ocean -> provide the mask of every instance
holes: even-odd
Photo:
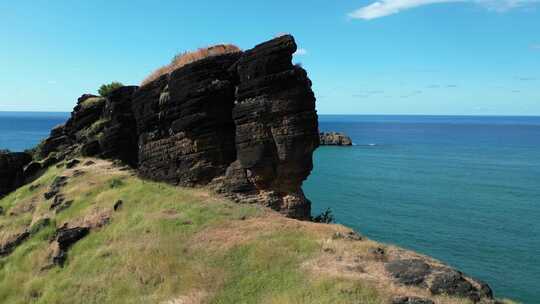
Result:
[[[432,256],[490,284],[498,297],[507,297],[526,303],[539,303],[540,296],[540,117],[476,117],[454,116],[340,116],[320,115],[320,131],[341,131],[351,136],[355,145],[351,147],[320,147],[315,154],[314,170],[304,186],[305,193],[312,200],[314,214],[331,207],[337,222],[351,227],[374,240],[394,244]],[[68,118],[68,113],[0,113],[0,147],[18,151],[32,147],[49,134],[50,129]]]
[[[315,154],[314,170],[304,186],[304,190],[313,203],[314,213],[320,212],[328,207],[332,209],[338,222],[354,228],[374,240],[395,244],[432,256],[490,284],[498,297],[507,297],[527,303],[540,303],[540,117],[463,117],[441,116],[320,116],[320,129],[324,131],[341,131],[351,136],[355,145],[351,147],[320,147]]]
[[[8,149],[12,151],[22,151],[36,146],[39,142],[50,134],[50,130],[55,126],[64,123],[69,116],[69,113],[61,112],[0,112],[0,149]]]

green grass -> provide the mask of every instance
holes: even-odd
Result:
[[[105,102],[105,98],[101,97],[91,97],[82,102],[80,105],[83,109],[86,108]]]
[[[320,253],[320,244],[313,235],[288,226],[268,231],[253,230],[252,237],[242,242],[223,247],[200,243],[200,236],[211,230],[266,216],[260,207],[236,204],[209,195],[203,190],[184,189],[142,180],[125,172],[93,172],[80,167],[86,174],[69,180],[62,192],[75,203],[60,214],[47,213],[50,203],[43,200],[42,194],[55,177],[66,173],[54,167],[34,183],[42,185],[32,192],[27,185],[1,200],[0,204],[8,212],[33,199],[40,201],[33,212],[15,217],[0,217],[1,223],[6,224],[8,220],[20,228],[26,227],[35,233],[8,257],[0,258],[0,303],[12,304],[19,303],[167,303],[174,300],[184,303],[383,303],[382,298],[373,288],[356,281],[334,278],[314,277],[302,268],[302,263]],[[111,213],[110,224],[98,229],[93,229],[88,236],[75,244],[69,251],[65,267],[42,270],[49,262],[50,240],[57,227],[66,222],[73,222],[103,210]],[[36,223],[30,227],[30,220],[36,215],[52,217],[49,225]],[[119,212],[112,212],[113,205],[118,199],[124,202]]]
[[[53,167],[31,185],[25,186],[0,200],[5,213],[0,218],[0,242],[26,229],[32,235],[9,256],[0,258],[0,304],[37,303],[43,304],[82,303],[164,303],[168,304],[199,303],[225,304],[231,303],[294,304],[356,303],[369,304],[388,303],[393,291],[379,287],[379,291],[372,283],[344,276],[333,276],[319,270],[315,273],[306,268],[306,261],[314,261],[324,253],[323,245],[328,240],[354,249],[354,244],[347,241],[331,240],[337,226],[308,224],[271,216],[268,212],[257,206],[236,204],[213,196],[203,189],[186,189],[142,180],[128,172],[110,168],[111,163],[95,160],[97,164],[89,168],[82,165],[76,168],[86,173],[69,179],[62,192],[74,204],[58,214],[49,210],[51,200],[45,201],[43,196],[56,176],[69,174],[70,170]],[[42,269],[49,264],[52,251],[51,242],[57,228],[66,223],[87,223],[103,213],[111,218],[108,224],[100,228],[92,228],[91,233],[70,248],[64,268]],[[369,248],[380,245],[370,241],[358,244],[356,254],[365,255]],[[438,297],[441,304],[456,304],[469,303],[466,299]],[[118,212],[113,212],[113,206],[119,199],[124,202]],[[505,299],[506,304],[516,303]]]

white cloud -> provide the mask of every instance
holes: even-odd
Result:
[[[307,55],[308,53],[308,51],[307,50],[303,48],[299,48],[295,53],[294,55],[299,56]]]
[[[438,3],[457,2],[464,1],[462,0],[381,0],[373,3],[367,6],[361,8],[349,14],[349,17],[356,19],[360,19],[369,20],[378,18],[398,13],[404,10],[426,5]]]
[[[484,7],[489,10],[499,12],[504,12],[513,9],[540,2],[540,0],[378,0],[378,1],[356,10],[349,14],[349,18],[358,19],[369,20],[396,14],[402,11],[422,6],[441,3],[449,3],[462,2],[473,3]]]
[[[540,2],[540,0],[475,0],[474,2],[482,6],[483,6],[489,10],[503,13],[512,9],[523,7],[529,5]]]
[[[535,44],[531,45],[531,48],[534,50],[540,50],[540,44]]]

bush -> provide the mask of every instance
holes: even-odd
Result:
[[[318,215],[312,218],[312,221],[318,223],[323,223],[328,224],[333,223],[335,219],[332,210],[329,208],[328,207],[325,211]]]
[[[101,96],[105,97],[109,95],[114,90],[124,86],[122,83],[113,81],[109,84],[104,84],[99,88],[98,92]]]

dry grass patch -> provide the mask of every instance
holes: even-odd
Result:
[[[164,75],[169,74],[178,69],[186,65],[209,57],[221,55],[226,54],[242,52],[240,48],[234,45],[230,44],[220,44],[204,48],[200,48],[196,51],[180,53],[173,57],[172,61],[167,65],[163,66],[159,68],[153,72],[146,78],[142,81],[141,86],[143,86],[159,78]]]

